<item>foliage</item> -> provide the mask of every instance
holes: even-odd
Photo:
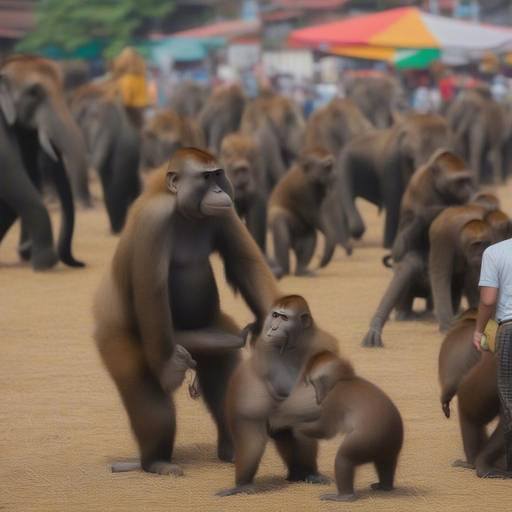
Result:
[[[171,0],[41,0],[38,4],[36,15],[37,19],[36,29],[19,43],[18,50],[25,51],[37,51],[47,46],[55,46],[67,51],[71,51],[85,44],[92,39],[101,39],[107,42],[105,56],[111,57],[119,53],[122,48],[132,42],[134,38],[143,37],[151,30],[158,29],[160,20],[172,12],[175,7],[175,1]]]

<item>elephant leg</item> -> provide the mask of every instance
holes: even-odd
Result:
[[[369,347],[378,347],[383,346],[382,339],[382,330],[391,312],[399,303],[399,301],[408,295],[414,282],[420,278],[424,269],[425,264],[423,259],[419,253],[413,252],[409,252],[396,267],[391,282],[386,290],[382,299],[370,323],[370,327],[362,342],[362,346]]]
[[[6,234],[13,224],[17,218],[16,212],[0,199],[0,243]]]
[[[27,228],[22,223],[20,231],[20,235],[18,247],[18,251],[20,258],[24,261],[30,261],[31,255],[31,248],[32,244],[29,232]]]
[[[315,274],[307,269],[307,268],[313,256],[316,246],[316,240],[317,238],[316,233],[314,230],[297,238],[294,244],[294,248],[297,258],[297,266],[295,274],[298,276],[311,276]]]
[[[58,259],[53,243],[53,234],[49,215],[45,207],[40,194],[31,181],[24,169],[16,169],[14,173],[10,168],[4,175],[1,183],[3,200],[5,204],[21,218],[22,225],[27,231],[32,242],[32,249],[31,262],[34,269],[39,270],[51,268],[57,263]],[[5,224],[12,223],[12,214]],[[0,227],[0,235],[2,231]]]

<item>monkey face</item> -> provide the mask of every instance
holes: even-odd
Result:
[[[226,168],[231,182],[233,183],[236,198],[243,198],[250,195],[254,190],[254,182],[249,161],[244,159],[241,159],[234,162]]]
[[[233,189],[223,170],[218,167],[215,162],[207,164],[201,163],[191,158],[183,161],[181,172],[169,171],[167,175],[167,185],[169,190],[176,195],[178,211],[188,218],[200,218],[223,215],[229,212],[233,207]]]
[[[332,184],[335,177],[334,172],[334,160],[330,154],[317,151],[303,157],[302,162],[304,171],[311,183],[322,185],[326,187]]]
[[[451,201],[457,204],[464,204],[468,202],[474,193],[475,189],[471,173],[468,171],[461,171],[448,174],[443,181],[441,179],[441,193]]]
[[[266,347],[278,349],[281,353],[285,350],[292,349],[297,338],[303,331],[312,325],[312,320],[308,311],[299,311],[291,305],[282,304],[275,306],[267,317],[265,321],[261,338]]]

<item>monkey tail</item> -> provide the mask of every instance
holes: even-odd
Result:
[[[388,268],[393,268],[393,261],[392,254],[387,254],[382,258],[382,262],[385,267]]]

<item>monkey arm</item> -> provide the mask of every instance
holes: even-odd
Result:
[[[366,347],[378,347],[383,346],[382,339],[382,330],[391,312],[396,306],[401,298],[405,295],[413,284],[423,272],[425,265],[423,259],[419,253],[412,251],[407,253],[401,262],[395,267],[392,279],[386,290],[370,323],[370,327],[368,332],[363,339],[362,345]]]
[[[235,291],[240,291],[247,304],[256,317],[259,331],[263,323],[265,317],[273,304],[280,294],[274,277],[255,241],[252,238],[234,210],[220,220],[216,241],[216,247],[224,261],[226,279]]]
[[[134,250],[131,256],[131,270],[133,301],[135,317],[142,341],[142,345],[148,364],[155,375],[159,376],[173,354],[174,346],[172,322],[168,291],[168,282],[169,266],[172,243],[171,231],[169,228],[175,204],[167,194],[149,200],[147,204],[141,208],[131,227],[131,236],[128,242]]]
[[[434,223],[429,233],[430,241],[429,264],[429,275],[435,313],[439,323],[439,327],[441,331],[446,331],[449,327],[454,315],[452,296],[452,279],[456,240],[451,239],[450,234],[446,229],[438,229]]]
[[[427,227],[422,218],[412,214],[412,218],[406,220],[400,228],[396,236],[392,249],[392,256],[394,261],[397,262],[401,261],[407,252],[411,250],[418,250],[421,243],[421,237],[424,231]]]
[[[241,335],[239,336],[220,329],[208,328],[199,330],[178,330],[174,331],[174,336],[175,342],[181,345],[191,352],[215,352],[225,350],[242,348],[245,344],[245,338]]]

